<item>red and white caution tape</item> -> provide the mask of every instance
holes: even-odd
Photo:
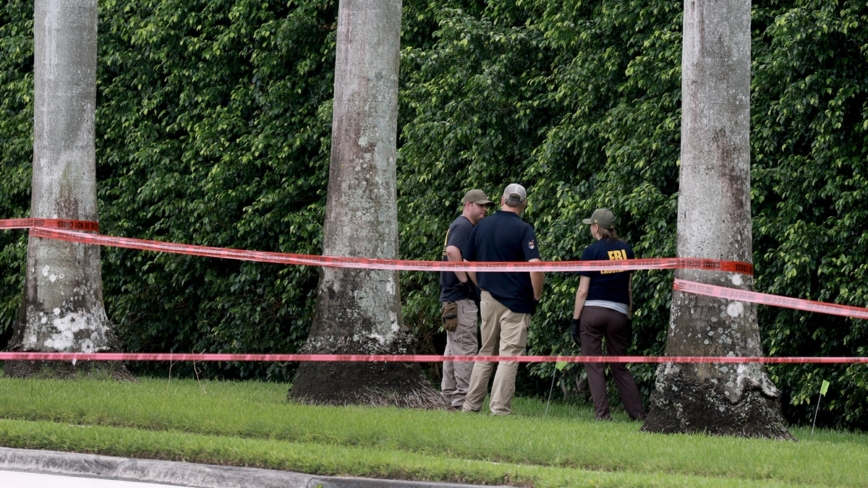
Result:
[[[177,353],[58,353],[36,352],[0,352],[0,361],[47,360],[76,361],[158,361],[186,362],[190,361],[211,362],[395,362],[437,363],[445,361],[462,362],[491,362],[548,363],[555,362],[578,363],[711,363],[734,364],[753,363],[776,364],[802,364],[806,363],[839,364],[868,363],[868,357],[740,357],[682,356],[454,356],[428,355],[351,355],[329,354],[232,354],[210,353],[193,354]]]
[[[659,258],[605,261],[515,262],[456,262],[382,259],[294,254],[241,250],[144,240],[82,233],[68,230],[98,232],[98,222],[57,219],[0,219],[0,229],[30,228],[31,236],[88,244],[207,257],[282,264],[364,269],[418,271],[519,271],[568,272],[614,270],[695,269],[753,275],[753,266],[749,263],[707,259],[681,258]],[[868,357],[746,357],[663,356],[655,357],[633,356],[526,356],[510,357],[488,356],[388,355],[279,354],[89,353],[0,352],[0,360],[125,361],[175,361],[374,362],[511,361],[525,363],[558,362],[579,363],[733,363],[798,364],[805,363],[838,364],[868,363]],[[675,280],[673,289],[696,294],[857,318],[868,319],[868,309],[783,297],[680,280]]]
[[[99,228],[98,222],[90,221],[62,219],[25,218],[27,219],[12,219],[0,220],[0,229],[13,229],[36,228],[66,229],[79,231],[98,232]]]
[[[868,319],[868,309],[859,307],[792,298],[729,288],[675,279],[673,289],[680,291],[701,295],[773,306],[842,316],[863,319]]]
[[[753,266],[748,263],[720,260],[685,258],[656,258],[604,261],[503,262],[458,262],[384,259],[355,257],[325,256],[241,250],[146,240],[73,232],[56,229],[31,228],[31,236],[89,244],[161,252],[217,258],[281,264],[383,270],[424,271],[479,271],[520,272],[534,271],[547,272],[562,272],[616,270],[697,269],[753,275]]]

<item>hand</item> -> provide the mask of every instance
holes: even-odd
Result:
[[[468,280],[464,282],[459,282],[458,287],[460,291],[464,294],[466,298],[472,298],[473,294],[472,293],[472,287],[471,282],[468,278]]]
[[[580,330],[580,320],[573,318],[570,322],[570,333],[573,340],[577,346],[581,349]]]

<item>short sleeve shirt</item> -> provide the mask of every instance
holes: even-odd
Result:
[[[533,227],[521,219],[519,215],[512,212],[498,210],[492,215],[481,220],[475,227],[462,253],[465,260],[470,261],[499,262],[524,262],[534,259],[540,259],[539,247]],[[477,281],[481,289],[487,291],[504,306],[517,313],[534,313],[536,305],[529,272],[476,272]]]
[[[618,270],[613,269],[600,271],[579,271],[579,275],[589,277],[590,283],[587,301],[600,300],[629,304],[629,281],[632,271]],[[582,261],[596,260],[605,261],[635,259],[634,253],[630,245],[623,241],[615,239],[599,239],[584,250],[581,256]]]
[[[445,254],[445,247],[454,246],[460,250],[462,250],[469,238],[474,226],[465,216],[460,216],[453,221],[448,230],[442,260],[447,261],[448,259]],[[458,288],[460,282],[453,271],[445,271],[440,273],[440,287],[441,291],[440,298],[440,302],[447,302],[468,299],[467,293]]]

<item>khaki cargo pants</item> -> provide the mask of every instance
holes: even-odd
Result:
[[[478,355],[487,356],[520,356],[524,354],[527,341],[527,334],[532,314],[514,313],[491,296],[487,291],[482,291],[481,305],[482,317],[481,331],[482,335],[482,346]],[[475,362],[470,382],[469,390],[465,400],[463,411],[479,411],[487,392],[487,387],[492,371],[496,368],[491,394],[490,409],[493,414],[505,415],[510,413],[511,405],[515,392],[515,379],[519,363],[512,361],[502,361],[498,363],[490,362]]]
[[[478,309],[474,301],[470,299],[455,301],[458,308],[458,324],[455,330],[447,333],[447,344],[444,352],[444,356],[473,356],[477,354],[479,349],[477,337],[478,317]],[[445,401],[457,409],[463,407],[468,389],[474,363],[461,361],[443,361],[443,375],[441,385],[441,394]]]

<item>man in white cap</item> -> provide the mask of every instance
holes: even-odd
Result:
[[[543,287],[543,272],[471,272],[470,276],[481,290],[482,344],[479,354],[483,356],[519,356],[524,354],[531,317],[540,301]],[[501,209],[475,226],[463,253],[465,261],[502,262],[539,262],[541,257],[533,227],[522,220],[520,216],[527,206],[527,195],[524,186],[514,183],[507,186],[501,199]],[[509,415],[515,391],[515,380],[518,364],[514,361],[502,361],[497,364],[490,362],[475,362],[468,391],[463,408],[463,412],[478,412],[486,395],[489,379],[496,366],[496,371],[491,391],[490,410],[494,415]]]
[[[447,342],[444,355],[471,356],[476,355],[478,351],[477,329],[478,319],[478,291],[465,271],[445,271],[440,273],[440,297],[443,325],[447,335]],[[482,190],[474,189],[464,194],[462,214],[451,223],[445,239],[442,260],[463,262],[462,249],[465,245],[475,225],[486,216],[488,208],[493,204]],[[444,361],[441,388],[441,395],[454,409],[459,410],[463,407],[468,389],[473,363],[465,361]]]

